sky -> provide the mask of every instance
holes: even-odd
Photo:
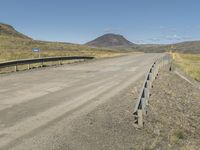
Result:
[[[0,22],[9,24],[16,28],[19,31],[33,38],[33,39],[51,41],[58,41],[76,43],[82,44],[106,33],[114,33],[123,35],[129,40],[135,43],[144,44],[165,44],[191,40],[200,40],[200,0],[0,0]]]

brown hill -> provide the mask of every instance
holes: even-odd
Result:
[[[96,48],[92,48],[88,46],[83,45],[75,44],[60,42],[56,42],[42,41],[34,40],[23,34],[15,30],[12,26],[5,24],[0,23],[0,62],[4,61],[20,59],[34,58],[38,58],[38,53],[33,53],[32,50],[34,48],[40,48],[41,50],[40,56],[43,57],[65,56],[85,56],[104,57],[108,57],[121,54],[120,53],[120,51],[113,50],[109,49]]]
[[[86,45],[94,47],[116,47],[120,46],[129,47],[136,45],[135,44],[129,41],[121,35],[113,34],[109,33],[111,34],[106,34],[97,38],[94,40],[87,43],[86,44]]]
[[[31,39],[31,38],[17,31],[11,26],[7,24],[1,23],[0,24],[0,35],[5,36],[9,36],[21,38],[26,39]]]

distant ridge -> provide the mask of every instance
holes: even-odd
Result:
[[[26,39],[31,39],[31,38],[15,30],[15,28],[10,25],[4,23],[0,23],[0,35],[9,36],[21,38]]]
[[[121,35],[110,33],[108,34],[106,34],[97,38],[96,39],[85,44],[86,45],[94,47],[112,47],[123,46],[127,47],[134,46],[135,44],[129,41],[124,37]]]
[[[158,52],[156,53],[171,51],[185,53],[200,53],[200,41],[187,41],[179,43],[173,44],[162,45],[156,44],[135,44],[127,40],[124,36],[116,34],[109,33],[99,37],[94,40],[83,45],[76,44],[63,42],[53,42],[34,40],[31,38],[19,32],[13,27],[10,25],[4,23],[0,23],[0,40],[1,44],[0,46],[0,50],[4,51],[10,49],[27,49],[27,46],[31,47],[35,47],[36,45],[42,47],[46,44],[47,45],[43,48],[45,49],[54,50],[60,50],[64,49],[65,46],[69,48],[71,46],[79,45],[82,49],[89,46],[90,47],[100,47],[111,50],[124,51],[124,52],[133,51],[151,53]]]

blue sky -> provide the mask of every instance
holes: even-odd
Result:
[[[200,40],[200,0],[0,0],[0,22],[11,24],[13,26],[19,31],[35,39],[43,40],[58,41],[77,43],[84,43],[106,33],[115,33],[123,35],[131,41],[137,43],[171,43],[189,40]]]

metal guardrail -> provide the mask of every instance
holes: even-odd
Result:
[[[135,124],[139,127],[143,127],[144,125],[144,116],[148,115],[147,114],[147,107],[149,103],[150,91],[150,90],[152,87],[152,82],[157,78],[158,74],[160,68],[167,65],[171,63],[172,59],[170,55],[168,54],[163,57],[156,60],[152,65],[147,75],[143,84],[142,89],[140,93],[139,97],[134,109],[133,116],[134,114]]]
[[[28,68],[26,69],[30,69],[30,64],[39,63],[41,63],[41,66],[43,66],[43,63],[48,62],[54,62],[59,61],[60,66],[62,63],[62,61],[69,60],[80,60],[85,59],[83,60],[88,59],[94,59],[94,57],[84,56],[69,56],[67,57],[48,57],[44,58],[28,59],[17,60],[11,61],[1,62],[0,64],[0,68],[12,67],[13,66],[15,67],[14,71],[18,71],[18,66],[21,65],[28,65]]]

